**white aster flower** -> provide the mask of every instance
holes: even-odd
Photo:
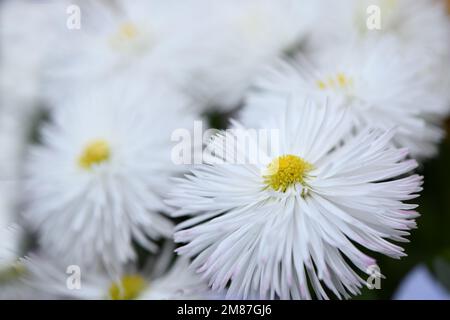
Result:
[[[330,291],[340,298],[358,293],[364,281],[353,268],[369,273],[368,269],[376,265],[375,260],[362,252],[364,248],[396,258],[404,256],[403,249],[389,240],[404,242],[409,230],[417,225],[413,219],[419,215],[413,209],[417,206],[403,201],[416,198],[421,189],[422,177],[408,174],[418,165],[414,160],[406,160],[408,150],[392,147],[393,131],[364,130],[341,145],[339,143],[347,131],[344,112],[333,113],[333,109],[312,103],[299,106],[302,102],[293,98],[290,103],[297,108],[284,109],[272,115],[261,127],[279,129],[280,140],[277,148],[250,134],[244,140],[230,130],[216,138],[210,147],[217,155],[196,168],[184,179],[178,179],[179,184],[172,193],[168,203],[178,208],[172,216],[190,215],[192,218],[178,225],[174,241],[186,244],[177,250],[179,254],[193,258],[192,266],[208,280],[213,289],[228,289],[228,296],[245,298],[256,292],[263,298],[299,299],[312,297],[310,288],[318,298],[327,298]],[[228,161],[237,155],[249,159],[261,159],[240,164]],[[236,148],[223,149],[226,141],[237,140]]]
[[[444,133],[441,126],[449,110],[446,99],[441,93],[434,89],[435,74],[423,73],[423,65],[411,56],[403,56],[395,40],[391,38],[378,41],[369,41],[319,54],[310,62],[303,57],[298,57],[293,61],[277,63],[255,82],[256,89],[248,95],[247,105],[242,114],[245,122],[254,122],[267,112],[278,112],[292,95],[307,96],[320,102],[331,99],[335,102],[333,106],[348,110],[350,124],[357,130],[370,126],[388,129],[395,127],[399,128],[393,141],[401,147],[407,147],[412,155],[423,158],[433,156],[437,151],[437,146]]]
[[[24,230],[16,224],[3,225],[0,217],[0,300],[7,299],[31,299],[36,298],[31,293],[28,287],[22,284],[22,277],[24,274],[24,270],[23,265],[20,261],[25,252]]]
[[[341,1],[321,0],[319,5],[327,10],[321,10],[320,22],[310,34],[303,49],[312,56],[318,53],[332,50],[336,45],[345,46],[350,42],[371,40],[376,41],[391,37],[396,39],[401,49],[400,56],[413,57],[424,66],[423,74],[433,74],[435,80],[434,87],[439,91],[443,91],[447,98],[447,105],[450,106],[450,96],[448,92],[449,76],[447,71],[442,74],[442,70],[448,70],[450,66],[450,21],[445,3],[441,0],[419,0],[415,1],[403,0],[345,0]]]
[[[10,112],[12,110],[0,109],[0,150],[2,150],[0,157],[0,226],[5,226],[17,221],[20,195],[20,184],[23,177],[23,172],[24,156],[31,129],[31,119],[24,117],[21,112]]]
[[[183,50],[193,45],[192,34],[196,28],[194,22],[201,20],[201,16],[196,14],[197,7],[183,1],[136,0],[132,1],[119,0],[115,1],[80,1],[74,2],[79,6],[82,17],[80,29],[68,30],[49,59],[52,63],[47,73],[47,84],[46,93],[53,104],[58,104],[74,86],[84,87],[86,82],[91,85],[97,81],[101,83],[113,77],[129,77],[130,73],[134,75],[140,73],[153,76],[162,82],[181,84],[183,79],[182,66],[186,64],[188,57]]]
[[[172,236],[172,223],[162,214],[168,208],[160,198],[170,186],[169,176],[180,172],[183,167],[172,164],[171,157],[171,131],[178,127],[187,128],[194,121],[182,108],[185,102],[184,98],[171,91],[154,91],[126,89],[111,85],[83,95],[54,111],[51,121],[41,130],[41,144],[32,148],[26,166],[25,216],[30,224],[39,231],[41,245],[59,258],[74,264],[91,266],[101,261],[110,271],[118,272],[121,265],[135,258],[132,240],[152,251],[156,250],[155,239]]]
[[[161,256],[151,257],[143,270],[137,270],[132,266],[128,266],[122,275],[114,279],[103,273],[88,270],[80,269],[81,277],[80,287],[71,290],[67,285],[68,281],[67,268],[51,259],[45,256],[33,255],[23,261],[28,272],[25,282],[42,294],[51,294],[56,298],[70,299],[99,300],[103,299],[110,300],[146,300],[207,299],[211,297],[211,293],[206,283],[196,274],[189,269],[189,261],[184,258],[178,258],[173,262],[173,252],[166,247]],[[76,280],[71,285],[77,285]]]
[[[450,34],[450,23],[444,1],[438,0],[418,0],[414,1],[404,0],[345,0],[337,2],[332,0],[319,0],[321,7],[327,9],[321,11],[320,24],[316,25],[315,32],[311,34],[309,39],[312,46],[319,50],[325,49],[330,45],[345,43],[349,40],[363,40],[369,38],[381,39],[386,36],[397,38],[403,45],[406,53],[420,53],[422,59],[441,57],[450,55],[450,45],[448,41]]]
[[[81,10],[84,15],[81,29],[66,33],[66,37],[60,41],[60,47],[51,59],[52,67],[49,72],[51,81],[48,87],[48,95],[57,101],[64,97],[65,84],[69,82],[82,84],[86,79],[102,80],[113,75],[119,75],[130,68],[153,75],[161,81],[171,82],[199,99],[198,108],[204,111],[212,105],[228,110],[235,107],[241,101],[244,92],[259,69],[266,63],[301,40],[305,34],[313,18],[313,1],[277,0],[242,0],[220,1],[199,0],[177,1],[142,0],[130,1],[121,0],[112,2],[79,3]]]
[[[201,29],[194,35],[200,39],[191,48],[197,52],[191,52],[192,60],[185,66],[190,71],[185,73],[193,76],[189,89],[201,103],[197,106],[204,108],[213,106],[223,111],[228,111],[238,106],[253,79],[265,65],[283,53],[297,47],[303,40],[318,13],[318,6],[316,1],[276,0],[235,0],[214,2],[208,0],[204,1],[194,1],[203,10],[208,9],[203,19]]]
[[[1,22],[0,35],[0,83],[0,108],[6,109],[10,112],[28,112],[35,110],[42,101],[42,92],[43,70],[48,63],[47,58],[59,37],[66,29],[65,18],[66,20],[65,10],[69,3],[65,0],[45,0],[41,1],[19,0],[7,0],[0,3],[0,18]]]
[[[14,267],[18,260],[21,256],[23,248],[23,236],[24,236],[22,228],[14,224],[6,226],[0,224],[0,283],[5,273],[9,273]]]

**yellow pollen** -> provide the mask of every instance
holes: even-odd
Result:
[[[319,89],[323,90],[330,89],[342,89],[346,90],[351,88],[353,84],[353,80],[349,77],[343,73],[339,72],[336,76],[327,78],[326,80],[318,80],[316,83]]]
[[[109,290],[109,298],[113,300],[132,300],[138,298],[139,296],[147,286],[146,282],[142,276],[136,275],[124,275],[119,283],[113,283]]]
[[[280,191],[285,192],[287,188],[298,183],[302,184],[306,183],[304,181],[306,174],[313,169],[312,165],[303,159],[297,156],[293,155],[285,155],[277,158],[272,161],[268,166],[268,174],[264,176],[265,182],[266,184],[276,191]]]
[[[118,28],[117,32],[112,35],[109,40],[112,47],[116,49],[123,49],[124,45],[126,47],[131,44],[129,43],[134,43],[136,39],[137,39],[139,35],[139,31],[135,24],[134,24],[130,22],[126,22],[122,24]]]
[[[78,160],[80,166],[85,169],[90,169],[93,165],[102,163],[109,160],[111,152],[110,153],[110,148],[107,142],[103,140],[95,140],[86,146]]]
[[[118,37],[122,38],[129,39],[135,38],[138,34],[138,31],[134,24],[130,22],[126,22],[128,23],[123,23],[119,28]]]

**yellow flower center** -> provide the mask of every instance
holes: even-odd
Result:
[[[308,172],[312,170],[313,166],[309,163],[303,159],[297,156],[293,155],[283,155],[273,160],[268,166],[268,174],[264,176],[266,184],[276,191],[280,191],[285,192],[287,188],[294,185],[298,183],[303,184],[305,183],[304,179]]]
[[[139,37],[140,33],[136,25],[130,22],[126,22],[121,24],[115,34],[111,36],[110,41],[111,46],[116,49],[121,49],[126,48],[135,43],[135,40]]]
[[[116,36],[119,38],[124,39],[131,39],[135,38],[138,34],[138,31],[136,27],[133,23],[129,22],[126,22],[119,26],[119,29]]]
[[[115,300],[132,300],[137,298],[147,286],[146,282],[142,276],[136,275],[124,275],[119,283],[113,283],[109,290],[109,295],[110,299]]]
[[[109,160],[111,154],[109,145],[106,141],[102,140],[95,140],[88,144],[83,151],[78,160],[80,167],[87,169],[91,169],[93,165],[100,164],[104,162]]]
[[[353,85],[353,79],[343,73],[338,73],[336,76],[330,77],[324,80],[318,80],[317,82],[317,86],[322,90],[332,89],[334,90],[341,89],[346,90],[350,89]]]

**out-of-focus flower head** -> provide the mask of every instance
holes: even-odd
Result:
[[[56,298],[71,299],[83,299],[132,300],[207,299],[214,297],[203,280],[189,268],[189,261],[183,257],[174,259],[173,246],[164,246],[161,254],[151,258],[141,270],[137,270],[135,266],[129,266],[125,269],[124,273],[113,278],[106,273],[97,270],[78,268],[74,266],[64,266],[58,261],[53,260],[42,254],[32,255],[23,261],[27,271],[25,281],[28,285],[42,294],[52,295]],[[80,275],[81,279],[68,279],[67,270],[74,276]],[[68,284],[73,286],[80,285],[76,289],[68,287]]]
[[[413,56],[403,56],[396,40],[392,38],[385,38],[381,40],[353,43],[343,47],[338,46],[329,51],[319,53],[310,61],[303,56],[298,56],[288,62],[280,61],[272,67],[255,82],[254,90],[247,96],[248,103],[242,114],[245,122],[254,123],[271,113],[276,113],[293,97],[307,97],[322,102],[328,99],[333,100],[333,106],[347,110],[350,116],[349,120],[354,129],[359,130],[368,126],[382,128],[386,130],[394,127],[398,128],[394,141],[397,145],[408,148],[413,156],[426,158],[436,154],[438,145],[444,133],[441,126],[449,111],[446,97],[434,86],[435,74],[424,72],[424,65]]]
[[[97,86],[92,92],[86,93],[54,111],[50,120],[41,130],[40,143],[31,149],[26,165],[24,200],[25,204],[25,217],[32,227],[39,232],[40,245],[64,261],[90,267],[100,263],[111,272],[120,272],[120,268],[135,257],[133,240],[153,252],[158,248],[154,242],[162,237],[172,237],[172,222],[163,214],[168,210],[161,197],[170,187],[170,177],[180,173],[184,168],[173,163],[171,157],[171,135],[173,130],[179,128],[190,128],[194,119],[185,109],[186,100],[175,92],[155,88],[150,92],[140,86],[132,88],[120,82],[102,87]]]

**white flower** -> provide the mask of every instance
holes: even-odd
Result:
[[[24,155],[30,133],[31,123],[31,119],[24,117],[21,112],[12,112],[10,110],[0,109],[0,150],[2,150],[0,154],[0,226],[6,226],[18,220],[19,204],[21,192],[20,191],[20,186],[23,176]]]
[[[351,40],[360,40],[370,38],[380,39],[386,36],[392,36],[396,38],[404,45],[405,53],[420,53],[422,59],[434,59],[438,56],[449,56],[450,45],[448,41],[450,35],[450,23],[444,1],[426,0],[411,1],[407,0],[345,0],[337,2],[332,0],[319,0],[321,7],[327,9],[321,11],[321,19],[309,38],[311,45],[317,50],[325,49],[330,45],[345,43]]]
[[[293,97],[290,102],[294,107],[273,114],[261,127],[279,129],[280,140],[277,149],[250,134],[244,140],[231,131],[218,136],[210,146],[219,156],[207,159],[206,163],[192,170],[192,174],[179,182],[167,203],[179,208],[172,216],[190,215],[192,218],[178,225],[174,241],[186,244],[177,250],[180,254],[193,258],[192,266],[208,280],[213,289],[228,289],[228,296],[245,298],[256,292],[263,298],[311,298],[310,289],[320,298],[327,298],[326,288],[340,298],[357,293],[364,280],[353,270],[353,266],[365,273],[377,262],[360,250],[364,248],[396,258],[404,256],[403,249],[388,240],[404,242],[409,229],[416,227],[414,219],[418,214],[412,210],[417,206],[403,201],[415,198],[421,189],[422,177],[407,174],[418,165],[414,160],[406,160],[407,150],[394,148],[390,142],[393,133],[367,129],[339,145],[347,130],[342,111],[335,113],[333,109],[312,103],[305,104]],[[225,155],[233,156],[238,154],[248,159],[262,159],[244,164],[236,164],[225,159]],[[224,140],[237,138],[237,148],[224,150]]]
[[[56,298],[97,300],[101,299],[124,300],[153,300],[194,299],[207,299],[212,296],[206,284],[198,275],[188,268],[190,262],[184,258],[177,258],[173,263],[173,251],[165,247],[161,255],[150,258],[143,270],[138,270],[134,267],[128,266],[122,275],[115,279],[102,272],[82,269],[79,270],[82,276],[81,286],[75,290],[67,286],[68,280],[67,267],[43,255],[33,255],[23,261],[28,272],[25,281],[30,287],[34,288],[41,294],[51,294]],[[77,280],[73,278],[69,285],[77,285]],[[78,270],[70,268],[72,275],[76,275]]]
[[[325,51],[330,51],[337,45],[347,46],[348,42],[372,40],[377,41],[387,38],[395,38],[401,47],[400,57],[413,57],[425,67],[423,71],[424,75],[430,74],[434,75],[436,91],[442,90],[447,96],[447,105],[450,105],[450,94],[448,93],[449,73],[441,71],[450,69],[450,21],[445,1],[435,0],[419,0],[415,1],[403,0],[345,0],[341,1],[321,0],[319,4],[324,10],[320,11],[321,15],[314,29],[310,34],[303,49],[312,56]]]
[[[119,272],[119,267],[135,257],[132,240],[154,252],[157,247],[153,240],[172,236],[172,224],[162,213],[168,208],[160,198],[170,187],[169,177],[182,171],[182,166],[175,166],[170,157],[172,145],[171,134],[176,127],[189,128],[193,120],[182,108],[185,102],[184,97],[170,91],[156,90],[156,84],[153,91],[128,88],[124,89],[124,82],[89,91],[54,111],[51,121],[41,131],[41,144],[32,148],[26,164],[26,188],[24,192],[26,207],[25,215],[31,226],[39,230],[41,245],[59,258],[72,263],[91,266],[101,261],[110,271]]]
[[[86,79],[97,80],[108,78],[112,75],[119,75],[130,68],[153,75],[161,81],[172,83],[191,94],[198,100],[197,109],[204,111],[212,105],[228,110],[237,106],[252,79],[263,65],[298,43],[305,34],[313,18],[313,1],[277,0],[237,0],[212,2],[208,0],[168,1],[141,0],[131,1],[119,0],[113,6],[111,2],[79,3],[83,16],[81,29],[65,34],[53,56],[48,59],[52,61],[52,67],[48,72],[52,80],[48,86],[48,95],[56,101],[64,97],[66,83],[84,83]]]
[[[354,128],[359,130],[368,126],[386,129],[394,127],[399,129],[393,141],[399,146],[409,148],[411,154],[423,158],[433,156],[437,151],[437,145],[444,133],[441,127],[442,122],[450,110],[445,96],[433,89],[436,74],[424,73],[424,66],[412,56],[404,56],[393,38],[355,44],[319,54],[311,63],[299,56],[292,62],[278,62],[254,84],[256,88],[248,97],[248,103],[243,112],[244,121],[256,121],[267,112],[277,112],[279,107],[283,107],[291,96],[307,96],[320,102],[332,98],[335,107],[347,109],[350,115],[349,120]]]
[[[30,1],[26,0],[8,0],[0,2],[0,19],[1,23],[0,34],[0,146],[1,153],[0,158],[0,215],[9,215],[8,220],[15,221],[17,202],[17,184],[22,177],[23,155],[28,140],[32,134],[33,122],[40,116],[40,112],[43,106],[43,72],[47,64],[46,58],[53,47],[58,36],[65,28],[65,9],[68,4],[65,0]]]
[[[190,22],[201,22],[201,15],[196,14],[197,6],[190,6],[185,2],[142,0],[128,1],[121,0],[117,1],[77,1],[82,17],[80,29],[67,31],[60,40],[58,45],[48,59],[53,62],[46,74],[48,82],[46,92],[53,104],[57,104],[76,86],[83,87],[107,81],[112,77],[129,77],[138,74],[144,74],[152,76],[160,82],[179,84],[184,84],[182,68],[189,61],[189,57],[185,51],[195,43],[192,38],[192,34],[197,28]]]
[[[11,270],[21,256],[22,250],[23,235],[23,230],[18,226],[14,224],[7,226],[0,224],[0,278],[2,278],[2,274]]]
[[[1,45],[0,50],[0,90],[1,108],[5,108],[11,112],[27,111],[37,108],[42,96],[42,89],[43,71],[47,65],[47,58],[60,34],[66,30],[65,17],[65,10],[69,3],[65,0],[28,1],[24,0],[7,0],[0,3],[0,17],[1,21],[0,38]]]
[[[20,259],[22,258],[25,251],[24,230],[19,226],[15,224],[10,224],[4,227],[0,212],[0,293],[0,300],[7,299],[33,299],[36,297],[30,292],[29,288],[22,283],[22,277],[24,274],[24,269]]]
[[[277,57],[299,45],[307,34],[318,13],[317,1],[275,0],[235,0],[214,2],[206,0],[199,7],[206,7],[208,11],[202,19],[202,26],[195,36],[199,38],[193,48],[198,53],[192,53],[193,60],[185,67],[191,70],[185,73],[194,75],[190,84],[192,93],[203,102],[197,105],[203,109],[213,106],[227,112],[240,104],[245,92],[251,84],[253,79],[265,65]]]

